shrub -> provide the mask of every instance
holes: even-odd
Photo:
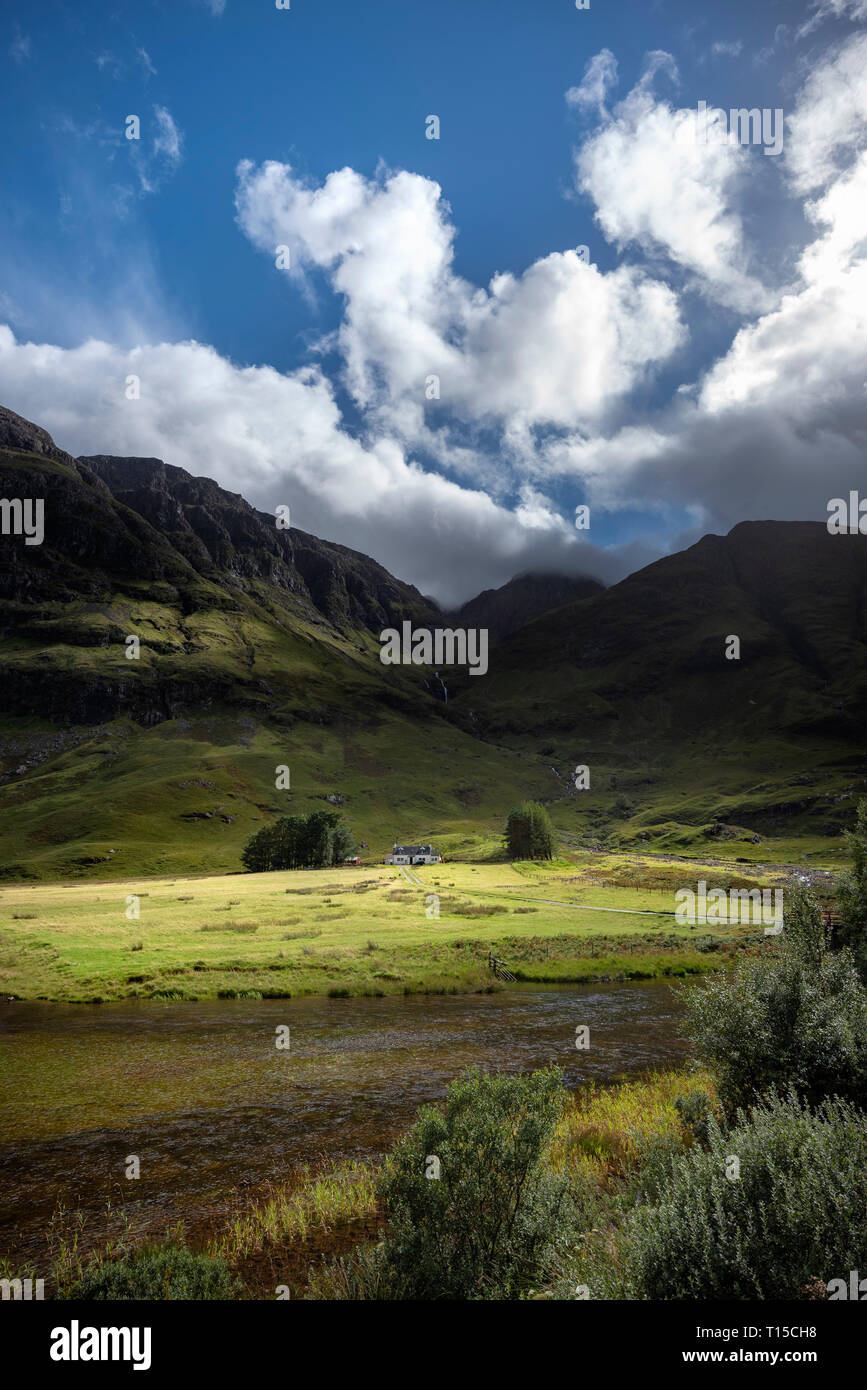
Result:
[[[867,1264],[867,1127],[862,1114],[842,1100],[829,1098],[814,1112],[792,1092],[785,1098],[773,1097],[749,1113],[739,1111],[734,1127],[724,1132],[712,1116],[708,1122],[708,1149],[696,1145],[670,1161],[666,1172],[655,1177],[647,1206],[640,1206],[630,1219],[632,1281],[637,1296],[649,1299],[800,1299],[820,1280],[823,1285]],[[733,1157],[739,1159],[739,1178],[728,1178]]]
[[[239,1298],[242,1288],[241,1283],[222,1260],[195,1254],[182,1245],[149,1246],[123,1257],[96,1262],[87,1268],[84,1274],[68,1291],[68,1298],[91,1300],[227,1300]]]
[[[508,1298],[516,1295],[536,1276],[553,1248],[564,1211],[567,1184],[545,1167],[545,1158],[566,1099],[560,1072],[552,1068],[526,1077],[493,1076],[471,1069],[449,1087],[444,1108],[423,1107],[414,1126],[387,1160],[379,1189],[389,1223],[381,1257],[399,1297],[418,1299]],[[430,1176],[436,1159],[440,1177]]]
[[[794,889],[786,913],[786,925],[778,951],[770,944],[764,949],[775,952],[757,961],[740,959],[731,974],[682,990],[687,1006],[687,1026],[699,1057],[717,1074],[719,1098],[726,1116],[732,1117],[738,1108],[748,1106],[767,1093],[793,1089],[812,1104],[837,1093],[863,1108],[867,1103],[867,997],[849,951],[828,952],[817,903],[809,892]]]
[[[713,1102],[711,1096],[704,1090],[693,1090],[675,1099],[674,1106],[686,1135],[695,1142],[705,1145],[709,1142],[710,1132],[710,1121],[713,1114]]]

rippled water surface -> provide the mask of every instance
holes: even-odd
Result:
[[[176,1219],[216,1220],[244,1190],[321,1159],[378,1156],[410,1124],[419,1105],[441,1099],[450,1080],[469,1064],[515,1073],[555,1062],[571,1088],[682,1061],[685,1049],[678,1035],[678,1007],[667,984],[655,981],[629,985],[518,986],[493,995],[199,1002],[162,1004],[134,1001],[92,1007],[16,1002],[0,1004],[0,1253],[19,1257],[41,1248],[41,1232],[58,1201],[96,1214],[107,1204],[136,1203],[136,1225],[160,1231]],[[134,1153],[142,1160],[139,1181],[125,1179],[125,1160]],[[590,1050],[575,1050],[575,1029],[590,1026]],[[277,1029],[289,1025],[290,1048],[277,1050]]]

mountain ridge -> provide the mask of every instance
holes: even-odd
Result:
[[[577,600],[593,596],[604,591],[605,585],[589,577],[573,577],[555,573],[530,572],[515,576],[505,584],[495,589],[484,590],[452,613],[452,617],[469,627],[487,628],[491,642],[500,641],[543,614]]]

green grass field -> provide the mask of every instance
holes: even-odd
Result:
[[[709,886],[773,886],[783,882],[783,870],[770,865],[745,877],[726,866],[610,854],[587,854],[546,864],[450,862],[413,870],[421,888],[392,866],[377,865],[315,871],[6,886],[0,892],[0,992],[8,996],[70,1001],[103,1001],[131,997],[164,999],[463,991],[499,987],[488,965],[489,952],[503,961],[519,981],[577,981],[690,973],[716,968],[731,950],[761,946],[761,927],[741,925],[690,928],[674,925],[675,890],[705,879]]]

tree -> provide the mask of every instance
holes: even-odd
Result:
[[[530,817],[525,805],[513,808],[508,817],[506,832],[507,849],[509,857],[513,860],[530,858]]]
[[[294,816],[282,817],[272,826],[264,828],[254,834],[243,849],[241,858],[245,868],[250,872],[322,867],[341,863],[354,852],[355,845],[351,830],[336,812],[316,811],[307,816]]]
[[[333,862],[336,866],[355,854],[357,847],[351,830],[348,824],[339,819],[333,830],[332,850]]]
[[[299,867],[317,867],[331,862],[329,852],[329,830],[335,818],[335,813],[323,812],[314,812],[303,821],[298,837],[297,858]]]
[[[304,833],[306,821],[302,816],[281,817],[272,828],[273,840],[273,862],[269,867],[276,869],[294,869],[302,866],[300,855],[300,848]]]
[[[275,867],[273,863],[275,838],[274,827],[266,827],[253,834],[244,847],[241,854],[241,861],[247,871],[253,873],[266,871]]]
[[[853,859],[853,869],[842,878],[838,885],[837,896],[842,919],[839,935],[841,944],[848,947],[852,952],[862,980],[867,984],[867,800],[862,799],[859,803],[855,829],[846,835],[847,848]]]
[[[527,801],[512,810],[508,818],[506,834],[509,855],[511,859],[553,859],[555,844],[554,830],[546,809],[540,803]]]
[[[555,850],[555,838],[554,829],[547,811],[541,803],[531,803],[531,858],[552,860]]]
[[[831,945],[830,932],[815,893],[802,882],[795,880],[785,891],[786,902],[784,948],[789,955],[798,959],[809,969],[820,970]]]

